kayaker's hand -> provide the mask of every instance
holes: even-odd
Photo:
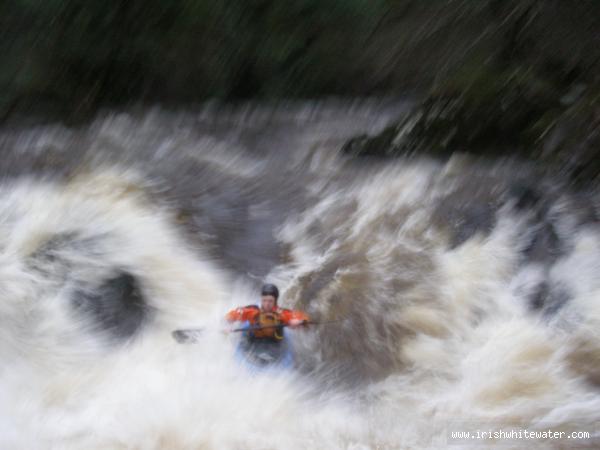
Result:
[[[305,321],[301,319],[291,319],[289,322],[289,326],[293,328],[295,328],[305,323]]]

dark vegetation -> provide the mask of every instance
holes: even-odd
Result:
[[[184,104],[212,98],[231,100],[250,98],[311,96],[331,94],[358,94],[369,89],[361,74],[369,68],[357,62],[380,20],[385,16],[386,4],[379,0],[338,0],[242,1],[164,0],[97,1],[85,2],[74,0],[8,0],[0,7],[2,59],[0,81],[3,93],[2,104],[4,114],[31,110],[64,114],[81,114],[102,106],[119,106],[133,101]]]
[[[411,114],[378,136],[362,136],[349,143],[345,149],[354,155],[391,156],[424,151],[445,155],[457,150],[482,155],[515,153],[566,172],[578,184],[596,179],[600,166],[596,153],[600,145],[600,2],[593,0],[443,0],[291,0],[205,1],[197,0],[91,1],[61,0],[7,0],[0,5],[0,120],[34,116],[53,119],[84,120],[100,108],[156,103],[182,107],[209,99],[232,101],[251,99],[310,98],[329,96],[389,96],[417,92],[423,100]]]

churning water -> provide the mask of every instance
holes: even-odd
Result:
[[[339,151],[352,135],[377,133],[406,109],[403,103],[362,102],[235,107],[209,106],[186,114],[155,110],[120,114],[106,113],[87,126],[71,129],[57,125],[4,130],[1,135],[0,261],[0,448],[130,449],[375,449],[504,446],[502,441],[452,442],[449,432],[508,425],[530,430],[587,431],[592,437],[578,445],[600,446],[600,204],[594,192],[570,192],[560,179],[541,177],[535,167],[516,161],[476,161],[457,154],[444,162],[422,158],[375,161],[355,160]],[[305,309],[315,320],[334,322],[292,332],[298,367],[292,372],[249,375],[233,358],[237,336],[220,332],[227,308],[257,302],[257,288],[264,279],[281,285],[283,306]],[[175,328],[204,327],[201,339],[194,345],[178,345],[169,334]],[[570,448],[572,441],[528,441],[527,446]]]

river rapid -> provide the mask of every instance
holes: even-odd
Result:
[[[501,438],[472,442],[452,440],[451,432],[508,428],[590,432],[591,438],[576,444],[595,449],[600,443],[600,198],[594,190],[574,192],[560,176],[550,177],[534,165],[515,159],[483,160],[456,153],[443,160],[414,156],[392,160],[356,159],[340,151],[346,140],[363,133],[374,135],[407,111],[408,102],[364,100],[227,106],[211,104],[180,113],[157,108],[101,113],[91,123],[70,128],[60,124],[8,127],[0,131],[0,358],[0,449],[289,449],[506,448]],[[249,375],[233,358],[238,335],[223,333],[223,315],[231,307],[256,303],[263,280],[279,284],[282,306],[302,309],[324,324],[290,332],[298,367],[290,372]],[[181,346],[170,337],[172,329],[203,327],[198,343]],[[527,441],[531,448],[571,448],[572,441]]]

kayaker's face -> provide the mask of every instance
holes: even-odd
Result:
[[[270,312],[274,311],[276,302],[275,297],[274,297],[270,295],[265,295],[267,296],[261,296],[261,309],[265,312]]]

